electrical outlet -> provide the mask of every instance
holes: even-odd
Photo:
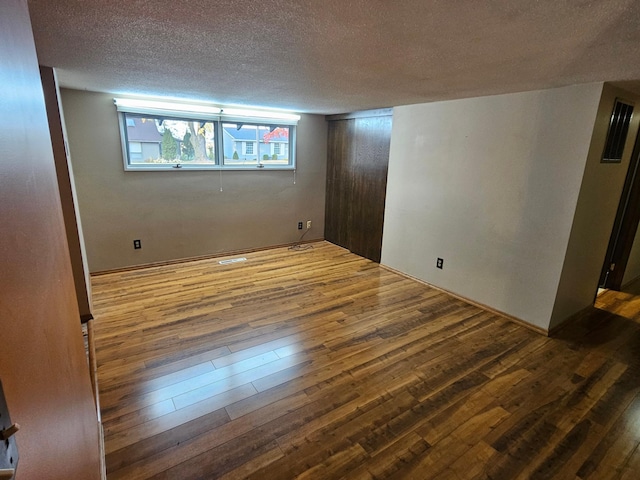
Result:
[[[302,230],[303,228],[303,223],[304,222],[300,221],[298,223],[298,230]]]
[[[141,240],[138,239],[133,241],[134,249],[141,249]]]
[[[309,229],[311,228],[312,224],[311,220],[308,220],[307,223],[306,228]]]
[[[439,269],[443,269],[443,259],[441,258],[437,258],[436,267]]]

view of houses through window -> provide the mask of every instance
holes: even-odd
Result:
[[[224,165],[288,165],[289,161],[289,148],[290,126],[274,126],[237,123],[222,123],[223,137]]]
[[[195,121],[187,119],[172,119],[126,113],[126,121],[128,156],[129,164],[175,164],[181,162],[205,165],[216,165],[216,148],[215,144],[216,130],[216,122],[206,121]]]
[[[199,120],[184,118],[171,118],[145,114],[122,112],[126,137],[124,145],[127,158],[126,164],[130,167],[156,168],[193,167],[197,168],[257,166],[268,167],[293,165],[289,154],[293,128],[289,125],[271,125],[258,123],[222,122],[211,120]]]

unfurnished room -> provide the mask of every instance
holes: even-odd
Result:
[[[640,4],[630,0],[590,2],[356,1],[6,0],[0,4],[0,81],[3,87],[0,135],[0,340],[0,479],[180,479],[559,479],[637,479],[640,471],[640,234]]]

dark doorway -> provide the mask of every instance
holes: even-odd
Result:
[[[640,220],[640,177],[639,160],[640,154],[639,135],[636,139],[631,159],[608,247],[599,283],[600,288],[606,288],[614,290],[621,290],[624,275]]]

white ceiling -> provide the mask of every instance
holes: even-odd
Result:
[[[579,83],[640,79],[640,2],[636,0],[273,0],[253,1],[221,0],[28,0],[40,64],[56,67],[61,86],[105,92],[167,96],[219,103],[283,108],[302,112],[335,113],[439,100],[546,88]]]

